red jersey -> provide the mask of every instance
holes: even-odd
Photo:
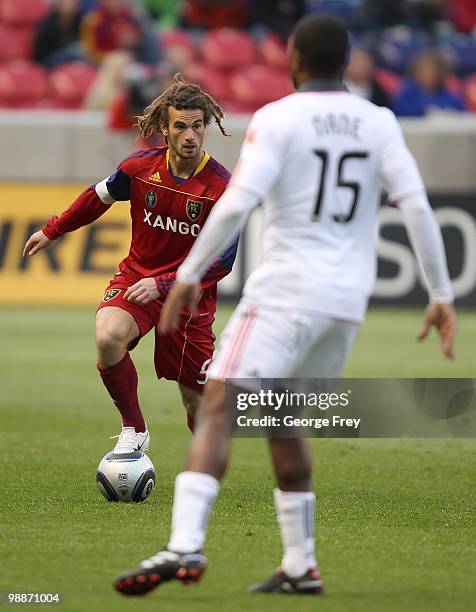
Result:
[[[132,223],[132,236],[129,254],[119,265],[120,272],[131,279],[131,284],[145,277],[154,277],[161,295],[165,295],[174,283],[176,271],[186,257],[215,203],[226,188],[230,175],[224,167],[206,153],[191,177],[185,180],[172,176],[168,161],[168,147],[153,147],[145,150],[136,151],[120,163],[115,173],[83,192],[71,206],[58,218],[53,216],[43,230],[50,240],[90,223],[99,217],[116,201],[130,201],[130,211]],[[202,280],[204,292],[199,305],[214,313],[216,298],[216,283],[230,272],[237,251],[237,238],[234,242],[213,265]]]

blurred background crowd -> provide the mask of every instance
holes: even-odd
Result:
[[[133,117],[170,84],[174,73],[180,71],[189,79],[201,83],[228,111],[249,113],[265,103],[292,91],[286,69],[286,39],[297,19],[309,12],[323,11],[337,14],[344,19],[353,33],[353,46],[346,77],[349,88],[378,104],[390,107],[400,116],[423,116],[437,112],[476,112],[476,0],[71,0],[0,0],[0,106],[5,108],[76,109],[106,109],[111,129],[129,129],[133,124]]]

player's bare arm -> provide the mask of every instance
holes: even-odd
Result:
[[[23,251],[23,257],[36,255],[34,254],[45,248],[52,242],[43,232],[44,231],[40,230],[30,236],[30,237],[25,244]]]

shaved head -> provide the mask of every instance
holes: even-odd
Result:
[[[290,51],[298,56],[298,66],[291,63],[291,70],[293,74],[297,69],[307,71],[310,77],[322,79],[334,79],[341,78],[348,61],[350,41],[350,35],[342,20],[332,15],[324,14],[314,14],[306,16],[298,22],[293,32],[290,43]]]

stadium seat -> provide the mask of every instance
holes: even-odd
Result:
[[[228,84],[229,77],[225,74],[218,70],[208,68],[202,75],[199,81],[201,87],[217,100],[219,103],[223,103],[230,98],[230,94]]]
[[[457,77],[456,75],[452,74],[448,74],[445,80],[445,84],[446,88],[454,94],[460,96],[464,96],[464,86],[462,80]]]
[[[188,63],[193,61],[196,55],[196,48],[195,43],[191,36],[184,30],[170,30],[159,33],[159,44],[164,48],[165,59],[169,62],[180,67],[185,67]]]
[[[201,48],[203,57],[206,63],[217,68],[227,70],[252,64],[256,58],[256,48],[254,40],[244,32],[230,28],[222,28],[207,33],[204,37]]]
[[[15,60],[0,66],[0,102],[1,106],[24,108],[41,105],[48,94],[49,89],[47,75],[43,68],[36,64],[25,60]]]
[[[20,25],[21,24],[36,24],[50,9],[50,4],[45,0],[0,0],[0,21],[10,24]]]
[[[476,112],[476,73],[469,77],[466,81],[464,89],[464,94],[466,103],[469,111]]]
[[[188,81],[197,83],[220,103],[222,103],[230,97],[228,87],[229,75],[224,72],[206,64],[197,62],[193,62],[185,67],[183,71],[184,78]]]
[[[400,90],[402,86],[402,78],[395,73],[387,70],[381,69],[376,69],[374,72],[374,76],[375,80],[379,86],[383,89],[388,96],[392,97],[397,94]]]
[[[31,59],[34,30],[31,26],[11,26],[0,22],[0,61],[19,59]]]
[[[76,61],[61,65],[51,73],[50,78],[53,100],[56,106],[64,108],[77,108],[81,107],[83,99],[91,86],[96,76],[96,70],[85,62]]]
[[[287,69],[287,61],[286,46],[282,39],[278,36],[273,34],[268,34],[261,39],[259,43],[259,49],[265,63],[270,66],[282,69]]]
[[[230,79],[229,86],[231,97],[235,105],[238,105],[242,112],[253,112],[264,104],[280,98],[293,92],[291,82],[286,72],[260,65],[253,65],[251,66],[237,70]]]

